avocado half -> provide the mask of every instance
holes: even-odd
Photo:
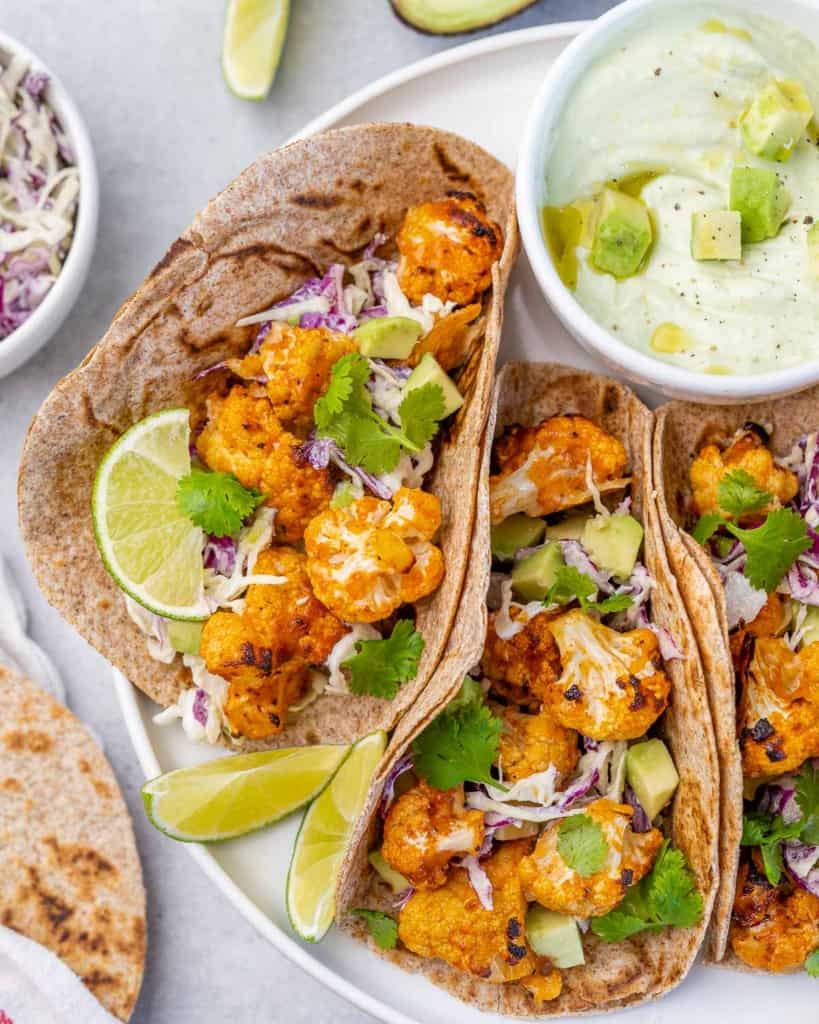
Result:
[[[406,23],[423,32],[434,34],[452,34],[472,31],[492,25],[532,5],[536,0],[391,0],[394,11]]]

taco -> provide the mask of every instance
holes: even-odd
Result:
[[[74,971],[108,1012],[127,1022],[136,1003],[143,976],[146,946],[145,895],[132,826],[122,795],[105,756],[80,722],[54,699],[18,673],[0,665],[0,688],[4,709],[0,753],[0,922],[52,951]]]
[[[377,728],[390,728],[422,692],[445,648],[464,580],[474,516],[482,433],[488,413],[506,282],[517,251],[512,175],[476,145],[441,130],[385,123],[341,129],[289,145],[258,160],[203,210],[119,313],[100,344],[49,396],[31,426],[20,469],[20,523],[33,570],[48,599],[95,647],[196,739],[246,747],[349,741]],[[152,504],[138,488],[149,473],[159,479]],[[176,447],[156,453],[152,447],[158,426]],[[167,596],[188,587],[186,602]]]
[[[689,608],[705,663],[722,773],[721,882],[710,954],[735,966],[770,971],[819,970],[819,761],[819,537],[819,517],[817,433],[813,430],[819,393],[815,390],[770,402],[720,408],[673,401],[658,411],[653,451],[659,508],[669,556]]]
[[[394,962],[482,1008],[519,1016],[557,1015],[627,1007],[660,995],[683,980],[701,944],[717,887],[718,764],[695,640],[658,539],[649,461],[652,416],[622,384],[553,364],[510,364],[499,375],[490,487],[479,495],[484,533],[473,540],[474,584],[494,566],[480,621],[488,627],[470,675],[438,672],[426,692],[428,708],[408,714],[372,792],[338,896],[342,925]],[[458,618],[448,650],[454,654],[459,630],[470,631]]]

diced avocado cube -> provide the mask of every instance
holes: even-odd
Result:
[[[524,601],[533,601],[544,600],[555,579],[558,569],[565,564],[558,543],[547,542],[532,554],[522,559],[516,564],[511,573],[513,590]]]
[[[679,783],[679,777],[671,756],[663,740],[653,738],[633,745],[628,749],[626,759],[626,777],[629,784],[650,820],[654,820],[659,813],[670,801]]]
[[[564,915],[548,910],[537,904],[532,904],[527,912],[526,919],[526,936],[532,950],[538,955],[549,959],[555,968],[564,969],[585,964],[585,960],[580,933],[575,918]]]
[[[450,416],[464,404],[464,399],[456,386],[431,353],[425,353],[405,384],[403,391],[405,395],[410,391],[430,383],[439,385],[443,391],[444,403],[444,417]]]
[[[352,334],[361,354],[372,358],[393,359],[406,359],[411,353],[423,330],[420,324],[412,318],[399,316],[370,318],[354,330]]]
[[[409,888],[409,883],[406,878],[388,864],[380,849],[369,852],[368,860],[370,864],[383,880],[386,883],[391,887],[394,893],[400,893]]]
[[[549,524],[546,529],[546,537],[551,540],[580,540],[586,525],[590,517],[588,513],[579,513],[567,517],[554,524]]]
[[[171,644],[175,651],[185,654],[199,654],[203,626],[203,622],[195,622],[171,620],[167,622],[168,636]]]
[[[802,626],[802,633],[801,646],[805,647],[814,642],[819,642],[819,607],[812,606],[807,608],[806,614]]]
[[[744,143],[749,151],[765,159],[783,162],[788,160],[806,129],[813,114],[812,104],[800,81],[773,81],[763,88],[740,117],[739,122]]]
[[[730,207],[741,214],[742,228],[742,241],[748,243],[758,242],[776,236],[790,205],[790,196],[775,171],[766,168],[744,167],[735,167],[732,172],[730,188]]]
[[[807,233],[806,238],[809,264],[812,275],[815,279],[819,279],[819,222],[812,224]]]
[[[633,571],[643,539],[643,526],[631,515],[601,515],[589,519],[586,524],[581,542],[594,562],[599,566],[620,579],[627,579]]]
[[[591,257],[594,268],[619,278],[628,278],[639,271],[651,246],[653,238],[652,224],[646,206],[641,200],[612,189],[605,189],[599,202]]]
[[[572,205],[579,213],[581,219],[579,245],[589,250],[593,248],[595,230],[599,206],[596,199],[576,200]]]
[[[530,517],[522,513],[508,517],[496,526],[491,527],[491,550],[494,557],[503,561],[512,561],[517,550],[538,545],[543,538],[546,527],[544,520]]]
[[[653,350],[665,354],[674,354],[686,351],[693,343],[692,337],[680,326],[671,322],[665,322],[658,325],[651,336],[650,345]]]
[[[742,258],[741,237],[742,220],[740,213],[735,210],[695,211],[692,216],[691,253],[694,259],[702,261],[711,260],[738,260]]]

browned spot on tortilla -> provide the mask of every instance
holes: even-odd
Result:
[[[99,998],[99,992],[109,987],[116,987],[117,983],[117,979],[112,975],[98,969],[94,970],[81,976],[83,983]]]
[[[433,147],[434,154],[437,162],[442,170],[450,180],[468,184],[472,187],[471,175],[464,171],[449,157],[441,144],[436,142]]]
[[[205,295],[196,308],[196,314],[199,318],[203,316],[213,307],[213,298],[209,295]]]
[[[81,901],[91,901],[99,888],[109,888],[116,884],[119,876],[119,871],[113,864],[91,847],[80,844],[60,843],[55,836],[43,838],[43,845],[47,847],[49,861],[76,890]]]
[[[22,788],[19,780],[10,777],[4,779],[0,784],[0,788],[8,792],[19,792]]]
[[[313,193],[299,193],[292,197],[291,202],[295,205],[306,208],[325,210],[331,209],[342,204],[343,200],[341,197],[329,194]]]
[[[164,255],[149,274],[149,279],[155,276],[167,267],[179,256],[188,249],[193,248],[193,244],[182,236],[174,241]]]
[[[4,734],[2,738],[7,750],[21,752],[25,751],[30,753],[39,754],[47,753],[52,748],[52,740],[47,734],[34,730],[26,731],[14,730]]]

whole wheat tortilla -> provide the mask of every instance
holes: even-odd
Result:
[[[684,530],[690,519],[690,464],[706,442],[726,443],[747,421],[758,423],[770,431],[772,452],[781,457],[787,454],[803,433],[819,425],[819,387],[792,396],[764,402],[722,407],[676,401],[665,404],[657,411],[653,450],[654,475],[657,482],[657,506],[669,559],[693,623],[704,666],[720,761],[721,787],[720,884],[708,954],[713,961],[724,958],[734,967],[743,965],[727,948],[742,832],[743,780],[735,717],[736,691],[724,592],[721,580],[703,548]]]
[[[473,143],[436,129],[400,124],[373,124],[335,130],[279,149],[258,159],[201,212],[118,313],[107,333],[81,364],[55,387],[34,419],[23,452],[19,478],[19,517],[25,547],[36,577],[47,598],[87,640],[153,700],[167,707],[191,680],[179,657],[169,666],[148,657],[144,638],[128,617],[121,592],[105,570],[94,542],[90,510],[93,479],[101,457],[123,431],[152,412],[182,405],[200,410],[214,380],[194,381],[197,372],[249,349],[256,327],[235,328],[237,319],[272,305],[333,262],[355,263],[377,231],[393,238],[408,207],[454,190],[474,192],[504,231],[504,250],[483,305],[482,332],[457,380],[467,400],[443,440],[428,487],[442,500],[443,524],[439,542],[445,554],[446,576],[436,595],[418,605],[417,621],[427,643],[417,677],[392,703],[372,698],[325,695],[308,707],[272,742],[242,744],[247,748],[320,742],[346,742],[377,728],[390,728],[423,689],[443,653],[462,587],[473,520],[480,440],[488,413],[506,283],[518,249],[512,175],[506,167]]]
[[[625,445],[633,478],[633,513],[645,523],[645,561],[657,584],[652,596],[653,620],[669,630],[684,653],[683,659],[670,661],[666,667],[672,682],[672,703],[662,720],[663,732],[673,754],[681,781],[673,806],[671,827],[674,844],[684,853],[696,877],[705,908],[701,924],[689,929],[666,929],[610,946],[591,935],[584,937],[587,965],[563,971],[564,990],[556,1001],[538,1006],[521,986],[489,984],[438,960],[423,959],[403,949],[383,952],[374,945],[360,919],[343,915],[349,907],[370,906],[394,913],[391,895],[368,868],[365,855],[376,831],[379,796],[390,767],[434,715],[457,693],[464,671],[443,678],[443,661],[424,695],[431,701],[436,693],[441,701],[418,715],[417,707],[402,721],[403,742],[391,744],[390,755],[368,800],[367,821],[359,823],[358,840],[338,900],[344,928],[368,943],[374,951],[411,972],[420,973],[463,1000],[487,1010],[518,1016],[561,1016],[618,1009],[658,997],[682,981],[694,961],[704,937],[717,890],[718,792],[718,763],[702,673],[693,632],[665,557],[652,496],[650,449],[653,416],[625,386],[596,375],[557,365],[512,363],[502,369],[496,387],[497,426],[489,430],[485,446],[485,469],[491,449],[491,438],[513,424],[534,425],[545,417],[571,412],[583,414],[619,438]],[[481,555],[480,571],[467,576],[467,587],[485,585],[484,569],[490,562],[488,481],[485,477],[478,495],[478,523],[472,551]],[[459,616],[447,649],[454,652],[459,630],[475,635]],[[484,628],[485,608],[477,620]],[[473,604],[462,610],[477,615]],[[475,660],[475,648],[469,649],[469,657]]]
[[[146,946],[145,896],[140,865],[130,818],[111,768],[101,750],[76,717],[20,674],[0,666],[0,695],[4,713],[0,729],[0,922],[51,950],[71,968],[106,1009],[123,1021],[130,1019],[143,977]]]

